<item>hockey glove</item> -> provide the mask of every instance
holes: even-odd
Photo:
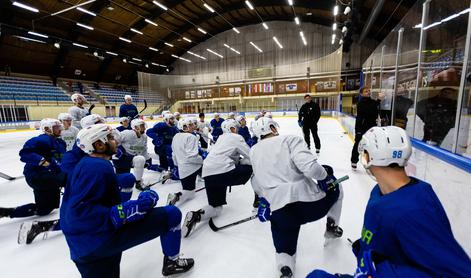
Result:
[[[208,154],[208,152],[203,150],[204,149],[198,148],[198,152],[200,156],[201,156],[203,160],[205,160]]]
[[[304,126],[304,122],[301,120],[299,120],[298,123],[299,127],[303,127]]]
[[[179,176],[178,167],[173,167],[175,168],[171,169],[171,179],[174,180],[180,180]]]
[[[144,166],[145,168],[150,170],[150,168],[152,165],[152,158],[149,158],[149,159],[145,161],[145,165]]]
[[[377,265],[384,262],[380,268],[382,269],[381,276],[388,277],[392,277],[386,273],[393,273],[390,268],[390,266],[385,260],[385,256],[380,253],[371,249],[363,253],[363,256],[359,260],[358,266],[354,275],[355,278],[376,278]]]
[[[250,139],[247,141],[247,145],[248,144],[250,148],[256,144],[256,141],[252,140],[254,139]]]
[[[270,220],[271,211],[269,202],[264,198],[263,197],[259,199],[259,203],[257,215],[258,218],[261,222],[265,222]]]
[[[92,110],[95,108],[95,104],[93,104],[89,107],[88,111],[89,109],[89,115],[90,115]]]
[[[314,270],[305,277],[308,278],[352,278],[352,276],[351,275],[339,274],[331,274],[323,270]]]
[[[138,197],[138,200],[142,200],[147,198],[148,199],[152,200],[152,204],[151,208],[155,207],[156,206],[159,199],[159,197],[156,191],[152,190],[148,190],[141,192]]]
[[[339,191],[338,186],[338,185],[333,183],[338,179],[333,175],[333,168],[327,165],[322,165],[326,171],[327,173],[327,177],[323,180],[321,180],[317,181],[319,188],[326,193],[329,193]]]
[[[119,228],[123,225],[130,222],[134,222],[139,220],[143,218],[148,210],[152,207],[153,201],[149,198],[138,200],[133,200],[127,201],[123,203],[112,207],[110,213],[110,217],[113,224],[115,228]]]

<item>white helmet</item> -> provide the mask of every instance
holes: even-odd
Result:
[[[263,117],[273,118],[273,116],[271,112],[266,112],[265,116]]]
[[[226,119],[221,125],[221,127],[224,133],[232,133],[231,128],[233,128],[233,127],[237,129],[238,128],[238,124],[235,120],[231,119]]]
[[[80,122],[82,128],[86,128],[92,125],[93,125],[101,123],[105,123],[105,119],[101,116],[98,114],[93,114],[83,117]]]
[[[45,118],[40,121],[40,129],[41,131],[46,133],[46,132],[45,128],[49,128],[50,132],[52,132],[53,127],[56,126],[61,126],[62,128],[62,124],[59,120],[50,118]]]
[[[167,113],[163,115],[164,121],[168,123],[169,120],[173,118],[174,120],[175,118],[175,116],[174,115],[170,113]]]
[[[271,129],[272,126],[276,128],[276,130],[279,130],[279,126],[272,118],[266,117],[261,117],[254,123],[253,127],[253,131],[255,135],[259,138],[274,132]]]
[[[220,117],[220,113],[216,112],[215,114],[214,112],[214,118],[219,117]]]
[[[125,121],[129,121],[129,118],[127,117],[121,117],[119,120],[120,123],[123,123]]]
[[[89,154],[94,153],[95,149],[93,145],[95,142],[100,141],[104,143],[108,143],[108,135],[111,134],[113,129],[108,125],[104,124],[96,124],[83,129],[78,133],[76,143],[79,148],[86,153]]]
[[[62,121],[67,120],[73,120],[72,116],[68,113],[60,113],[58,116],[58,120]]]
[[[243,115],[240,115],[236,117],[236,120],[240,125],[242,120],[246,120],[246,119]]]
[[[192,117],[190,118],[194,125],[196,126],[198,122],[198,119],[196,117]]]
[[[135,120],[134,118],[131,122],[131,128],[134,129],[135,129],[135,127],[139,126],[143,124],[144,124],[145,128],[147,127],[145,122],[144,121],[144,120],[137,118]]]
[[[174,115],[175,118],[181,116],[180,112],[175,112]]]
[[[385,127],[373,127],[364,134],[359,144],[358,149],[361,156],[361,161],[365,169],[367,169],[371,166],[389,166],[392,164],[396,164],[401,167],[406,166],[407,162],[411,155],[412,151],[410,140],[405,130],[395,126],[387,126]],[[367,153],[368,157],[364,154]]]
[[[181,119],[178,123],[179,124],[178,128],[181,130],[186,131],[188,130],[188,126],[191,124],[193,124],[193,120],[190,118],[183,118],[185,119]]]
[[[86,102],[86,98],[81,94],[79,93],[75,93],[71,96],[71,100],[75,103],[79,100],[78,99],[82,98],[84,101],[85,102]]]
[[[129,100],[127,99],[132,100],[132,96],[130,95],[125,95],[124,98],[125,100]]]
[[[235,113],[234,112],[230,112],[228,115],[228,117],[234,119],[235,117]]]

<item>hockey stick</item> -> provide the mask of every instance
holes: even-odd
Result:
[[[208,223],[212,231],[216,232],[220,230],[228,228],[233,226],[247,222],[257,218],[257,215],[253,215],[251,216],[238,221],[228,224],[224,226],[218,227],[215,225],[212,219],[211,217]]]
[[[0,172],[0,177],[5,179],[11,181],[22,178],[24,178],[24,176],[20,176],[16,177],[10,176],[2,172]]]
[[[347,175],[344,176],[334,181],[332,184],[337,185],[349,179],[349,176]]]

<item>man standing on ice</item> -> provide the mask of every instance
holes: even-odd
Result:
[[[278,132],[279,126],[272,118],[261,117],[253,124],[254,132],[260,140],[250,151],[250,159],[252,163],[254,174],[252,178],[252,186],[256,194],[260,197],[258,209],[258,217],[261,222],[270,221],[273,240],[275,246],[278,277],[285,278],[294,277],[295,262],[297,243],[301,225],[319,220],[327,215],[326,231],[324,235],[325,239],[341,237],[344,231],[338,226],[341,212],[343,193],[341,185],[333,183],[336,179],[333,175],[333,170],[330,166],[318,164],[316,155],[310,152],[301,138],[293,135],[280,136]]]
[[[156,192],[149,190],[140,193],[136,200],[121,201],[117,180],[113,167],[109,161],[116,152],[117,144],[112,134],[112,128],[104,124],[96,124],[80,131],[78,135],[77,143],[87,155],[76,166],[65,191],[61,208],[61,226],[71,253],[71,258],[83,277],[109,277],[116,278],[120,276],[120,264],[122,252],[160,236],[162,248],[164,254],[162,272],[164,276],[185,272],[192,268],[194,263],[193,259],[187,259],[179,258],[181,238],[180,224],[181,220],[181,213],[176,206],[168,206],[155,208],[159,198]]]
[[[360,277],[358,278],[377,277],[471,277],[471,261],[453,235],[449,221],[443,207],[430,184],[413,177],[407,175],[405,167],[412,152],[411,143],[405,131],[399,127],[389,126],[387,127],[373,127],[366,132],[359,144],[359,148],[362,163],[367,172],[377,183],[371,192],[364,216],[364,222],[360,239],[353,243],[352,249],[357,259],[357,267],[354,276],[342,274],[330,274],[321,270],[316,270],[309,274],[308,278]]]
[[[82,118],[83,118],[88,115],[90,115],[92,110],[95,106],[93,103],[88,109],[83,106],[87,101],[83,95],[79,93],[74,93],[71,97],[72,102],[73,100],[74,106],[70,107],[68,111],[71,116],[72,116],[73,120],[73,124],[76,128],[80,129],[82,128],[81,123]]]
[[[320,118],[321,114],[319,105],[315,102],[313,102],[311,96],[308,94],[304,96],[305,103],[301,107],[298,114],[298,123],[300,127],[302,127],[303,132],[305,141],[309,149],[311,145],[310,142],[310,134],[311,132],[314,140],[317,155],[319,152],[320,154],[321,144],[320,139],[318,135],[318,122]]]
[[[137,117],[138,113],[137,107],[132,103],[132,96],[130,95],[125,95],[124,99],[125,101],[125,103],[120,106],[119,115],[120,119],[122,117],[127,117],[129,120],[130,121],[135,118]]]

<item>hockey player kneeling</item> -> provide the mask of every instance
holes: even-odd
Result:
[[[116,142],[112,134],[112,128],[104,124],[97,124],[81,130],[78,135],[77,143],[87,155],[81,159],[70,177],[70,181],[65,191],[61,208],[61,226],[70,250],[71,257],[83,277],[119,277],[121,256],[124,251],[160,236],[162,248],[164,255],[162,272],[164,276],[185,272],[192,268],[194,263],[193,259],[185,259],[179,258],[181,235],[180,223],[182,214],[176,206],[155,207],[159,198],[156,192],[149,190],[140,193],[136,200],[121,201],[115,172],[109,160],[116,151]]]
[[[254,174],[252,178],[252,185],[254,190],[260,197],[258,212],[259,220],[263,222],[270,220],[273,240],[276,251],[277,270],[281,278],[294,277],[294,271],[298,237],[301,225],[318,220],[327,215],[327,223],[324,237],[329,238],[341,237],[343,232],[338,225],[340,218],[343,194],[341,186],[333,183],[336,179],[330,166],[323,166],[318,163],[316,155],[310,152],[302,138],[292,135],[279,136],[278,132],[279,126],[273,119],[266,117],[261,117],[253,125],[254,134],[261,140],[250,150],[250,159],[252,163]]]
[[[364,216],[364,223],[360,239],[353,243],[353,252],[357,259],[357,267],[354,276],[342,274],[330,274],[322,270],[316,270],[309,274],[308,278],[359,277],[357,278],[393,277],[471,277],[471,261],[454,237],[446,214],[440,202],[430,184],[413,177],[409,177],[404,169],[412,152],[411,143],[404,129],[393,126],[386,127],[373,127],[366,132],[359,144],[359,150],[362,164],[370,176],[378,183],[371,192]]]

